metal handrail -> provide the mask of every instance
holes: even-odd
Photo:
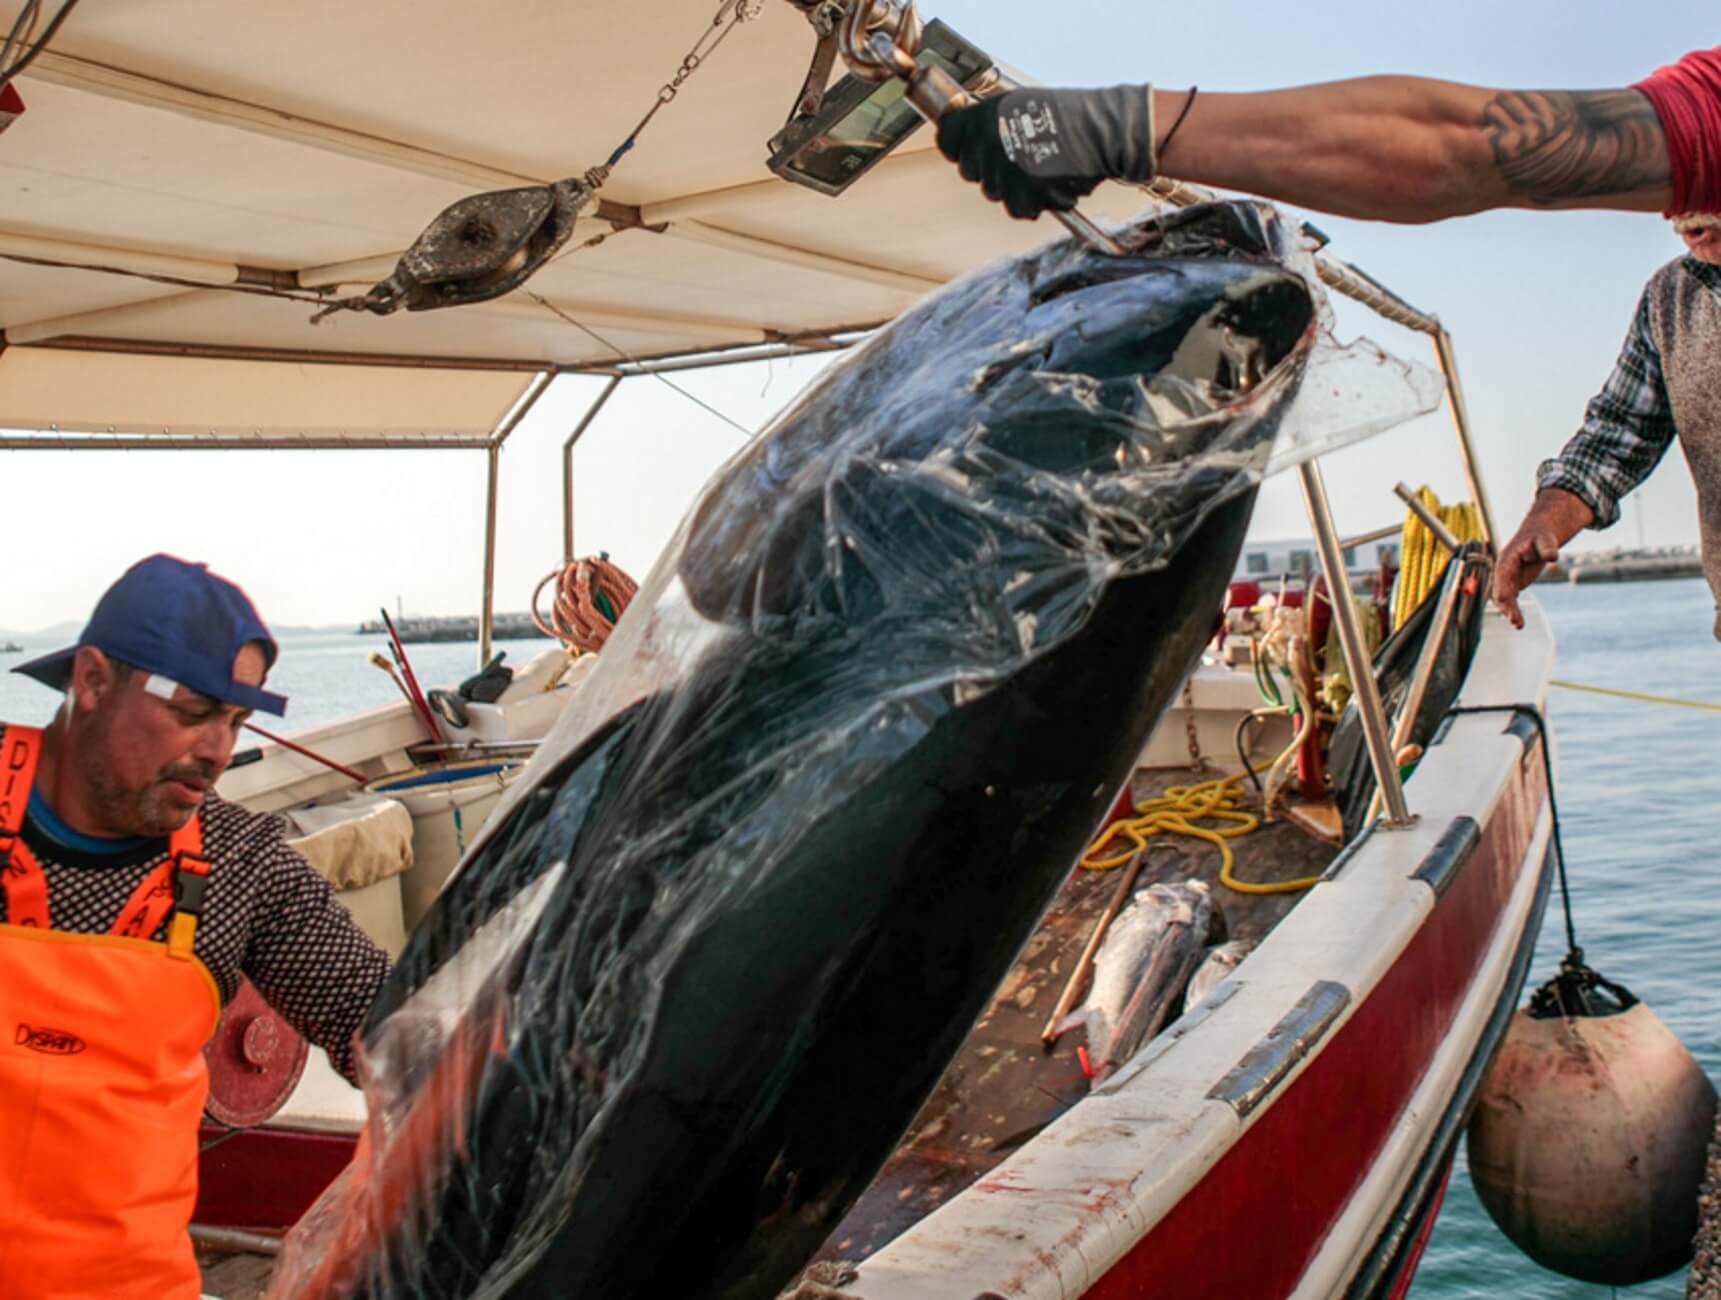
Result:
[[[1405,698],[1392,730],[1390,746],[1396,766],[1397,758],[1409,743],[1437,664],[1441,657],[1442,646],[1452,622],[1465,576],[1466,564],[1458,558],[1454,550],[1454,559],[1448,566],[1433,621],[1415,664]],[[1369,808],[1370,819],[1377,814],[1381,803],[1381,792],[1378,788]]]
[[[1442,328],[1435,334],[1435,343],[1446,385],[1461,451],[1461,459],[1470,490],[1478,512],[1484,545],[1491,552],[1495,550],[1498,535],[1474,450],[1468,413],[1459,376],[1455,355],[1449,334]]]
[[[1340,545],[1343,551],[1348,552],[1358,547],[1381,541],[1399,535],[1403,530],[1404,524],[1400,522],[1341,539]]]
[[[1462,543],[1446,524],[1418,498],[1408,485],[1401,481],[1394,487],[1393,491],[1451,555],[1456,556]]]
[[[1396,830],[1413,824],[1391,746],[1387,723],[1371,657],[1363,641],[1355,604],[1318,460],[1310,458],[1297,468],[1327,583],[1326,587],[1358,708],[1377,788],[1387,808],[1386,826]]]

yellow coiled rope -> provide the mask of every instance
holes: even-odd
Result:
[[[1443,579],[1450,555],[1414,512],[1407,512],[1401,539],[1399,573],[1392,598],[1392,630],[1400,628]],[[1480,514],[1472,504],[1464,502],[1443,508],[1434,492],[1425,484],[1416,495],[1461,542],[1481,540]]]
[[[1086,870],[1110,870],[1126,863],[1156,835],[1169,834],[1197,838],[1216,845],[1222,856],[1221,881],[1231,889],[1247,894],[1267,894],[1300,891],[1316,884],[1319,877],[1267,884],[1243,882],[1234,877],[1235,855],[1228,841],[1253,832],[1260,826],[1260,817],[1241,808],[1243,777],[1238,775],[1189,786],[1167,788],[1164,795],[1139,805],[1134,816],[1110,824],[1090,847],[1079,864]],[[1131,848],[1101,857],[1120,840],[1128,841]],[[1203,821],[1223,823],[1218,826],[1196,824]]]

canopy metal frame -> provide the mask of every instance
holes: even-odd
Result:
[[[0,451],[330,451],[353,450],[421,451],[476,450],[485,453],[486,465],[478,660],[480,668],[490,659],[494,643],[496,554],[502,448],[559,375],[598,375],[609,381],[563,445],[563,547],[566,561],[573,561],[573,449],[624,379],[665,375],[844,349],[879,326],[873,323],[833,331],[787,336],[768,342],[643,358],[630,356],[613,364],[547,365],[541,361],[481,358],[457,358],[328,350],[280,349],[62,335],[13,348],[323,366],[330,365],[419,370],[523,373],[531,376],[515,403],[491,431],[483,435],[329,435],[152,433],[70,428],[0,431]]]
[[[380,357],[370,354],[283,354],[243,348],[213,349],[140,345],[113,347],[105,340],[59,340],[37,346],[253,361],[264,360],[417,368],[493,370],[522,369],[532,376],[498,424],[485,436],[393,435],[312,436],[164,433],[156,434],[114,433],[103,430],[56,429],[0,432],[0,451],[220,451],[369,450],[412,451],[481,450],[486,456],[486,486],[479,640],[479,666],[489,659],[494,636],[494,595],[501,449],[546,392],[559,370],[539,364],[531,369],[480,362],[469,366],[433,359]]]

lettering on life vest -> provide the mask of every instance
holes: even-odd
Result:
[[[15,1035],[15,1044],[43,1054],[68,1056],[84,1052],[87,1044],[81,1038],[65,1031],[49,1028],[36,1028],[24,1023],[18,1023]]]
[[[19,779],[29,757],[29,745],[22,736],[14,735],[7,744],[4,759],[0,763],[0,827],[21,823],[22,819],[15,800],[26,798],[28,794],[28,786]]]

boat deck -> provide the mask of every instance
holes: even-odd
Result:
[[[1116,872],[1076,870],[913,1124],[907,1137],[816,1258],[855,1264],[977,1181],[1088,1092],[1077,1050],[1086,1037],[1078,1030],[1063,1035],[1050,1053],[1043,1048],[1040,1035],[1094,927],[1118,886]],[[1210,842],[1166,835],[1152,842],[1135,887],[1200,878],[1208,884],[1229,939],[1260,941],[1307,893],[1240,894],[1220,884],[1221,855]],[[1278,821],[1232,841],[1238,879],[1273,884],[1321,874],[1338,850]],[[1167,788],[1213,779],[1214,774],[1186,767],[1139,770],[1132,787],[1137,803],[1162,795]]]
[[[1082,1098],[1089,1088],[1076,1052],[1085,1039],[1079,1030],[1064,1035],[1048,1053],[1039,1035],[1099,917],[1117,888],[1116,872],[1077,870],[1067,884],[910,1129],[907,1137],[816,1258],[854,1263],[867,1257],[1000,1164],[1014,1149]],[[1307,893],[1237,894],[1220,883],[1221,855],[1209,842],[1167,835],[1152,843],[1135,887],[1199,878],[1209,884],[1228,938],[1259,942]],[[1280,821],[1232,841],[1238,878],[1264,884],[1320,875],[1338,850]],[[265,1293],[271,1260],[254,1255],[204,1255],[205,1292],[222,1300],[258,1300]],[[1214,773],[1183,766],[1137,771],[1132,790],[1138,803],[1159,796],[1168,788],[1213,779]]]
[[[266,1293],[274,1262],[273,1257],[255,1254],[232,1254],[199,1250],[198,1260],[202,1273],[204,1294],[224,1300],[261,1300]]]

